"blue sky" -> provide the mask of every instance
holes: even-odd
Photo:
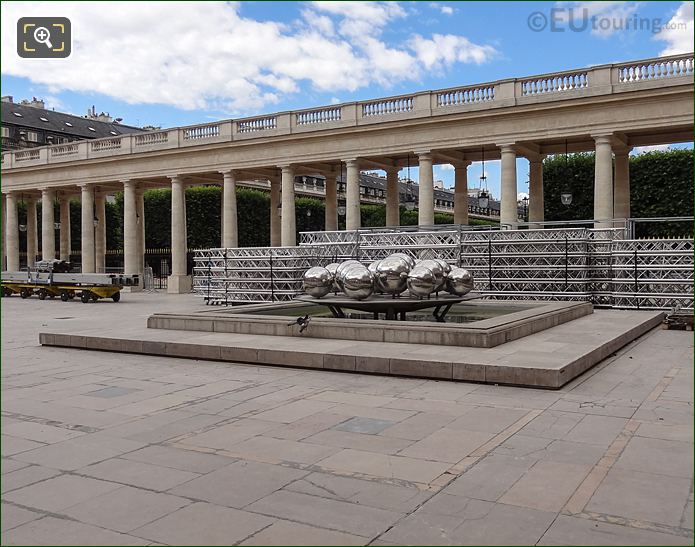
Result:
[[[249,2],[145,2],[2,2],[2,94],[20,99],[35,96],[46,99],[50,106],[82,116],[91,105],[133,125],[174,126],[383,96],[642,58],[693,50],[693,2]],[[18,59],[14,45],[17,17],[36,15],[67,15],[73,23],[73,53],[68,60],[35,61]],[[499,195],[499,162],[488,162],[489,187]],[[556,29],[531,30],[528,19],[537,11],[535,22],[557,19]],[[588,19],[607,28],[571,30],[566,19],[572,12],[576,29]],[[523,192],[528,170],[526,160],[519,160],[519,192]],[[435,175],[451,185],[454,172],[438,166]],[[480,175],[480,165],[473,164],[473,177]],[[671,21],[676,28],[656,31]]]

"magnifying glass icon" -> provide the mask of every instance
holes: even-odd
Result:
[[[50,34],[49,30],[44,27],[39,27],[35,29],[33,35],[35,40],[39,43],[45,44],[49,49],[54,49],[50,40]]]

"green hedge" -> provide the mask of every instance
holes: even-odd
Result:
[[[693,216],[693,150],[680,150],[654,151],[630,157],[631,217]],[[594,153],[582,153],[569,155],[565,167],[565,156],[561,155],[546,158],[543,165],[545,218],[550,221],[593,219],[594,193]],[[682,223],[675,225],[653,224],[638,224],[638,237],[663,237],[692,234],[692,225]],[[569,188],[573,195],[573,203],[567,207],[561,204],[560,195],[564,188]]]

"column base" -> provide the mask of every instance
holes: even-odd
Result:
[[[172,294],[179,294],[190,293],[192,289],[192,277],[187,275],[173,274],[168,277],[167,284],[167,293]]]

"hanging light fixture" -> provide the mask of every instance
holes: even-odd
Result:
[[[25,224],[19,224],[19,226],[18,227],[20,232],[26,232],[27,230],[27,225]],[[20,197],[20,203],[23,207],[24,204],[24,201],[23,194],[21,194]],[[28,212],[27,210],[27,214],[28,216]]]
[[[489,193],[487,189],[487,178],[485,170],[484,153],[484,144],[481,148],[482,160],[482,170],[480,178],[480,182],[478,196],[478,206],[482,209],[487,209],[489,206]]]
[[[56,204],[60,207],[60,191],[57,191],[55,195],[54,202],[54,208]],[[54,229],[56,230],[60,230],[61,226],[61,221],[56,221],[58,222],[54,222]]]
[[[570,206],[573,200],[573,195],[568,183],[568,141],[569,140],[565,139],[565,151],[564,178],[564,186],[561,192],[560,196],[562,204],[566,206]]]

